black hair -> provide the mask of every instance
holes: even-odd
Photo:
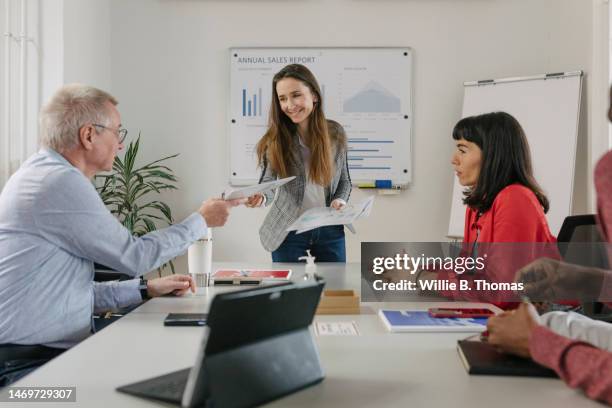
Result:
[[[455,126],[452,135],[454,140],[465,140],[476,144],[482,150],[482,159],[479,177],[475,186],[464,191],[464,204],[482,213],[486,212],[492,205],[498,193],[507,186],[516,183],[520,184],[530,189],[535,195],[546,213],[549,208],[549,201],[533,176],[533,172],[530,151],[527,139],[519,122],[511,115],[505,112],[493,112],[461,119]]]

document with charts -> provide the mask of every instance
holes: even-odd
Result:
[[[369,216],[374,200],[374,196],[372,196],[356,204],[347,204],[342,210],[337,210],[330,207],[318,207],[307,210],[291,225],[287,229],[287,231],[296,231],[297,234],[323,226],[338,225],[347,225],[351,228],[350,224],[361,218]]]
[[[223,192],[221,196],[223,200],[230,200],[247,198],[257,193],[263,193],[269,190],[277,188],[295,179],[295,176],[288,177],[263,183],[256,184],[246,187],[235,189],[229,189]]]

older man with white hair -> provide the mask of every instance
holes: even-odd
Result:
[[[189,275],[175,275],[146,282],[136,279],[121,282],[99,283],[93,281],[95,262],[101,263],[128,275],[138,277],[186,251],[190,244],[206,234],[206,228],[225,225],[230,208],[239,203],[213,199],[206,200],[198,210],[178,224],[135,238],[106,208],[90,180],[96,173],[111,170],[117,152],[122,149],[126,132],[122,127],[116,99],[106,92],[85,85],[73,84],[61,88],[41,111],[41,150],[29,158],[9,180],[0,195],[0,320],[0,344],[5,345],[42,345],[57,348],[67,348],[84,339],[92,332],[92,313],[127,306],[141,301],[143,296],[157,296],[170,293],[181,294],[195,287]]]

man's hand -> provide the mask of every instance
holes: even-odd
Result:
[[[539,325],[539,318],[533,305],[524,303],[515,310],[505,312],[497,316],[490,317],[487,322],[488,338],[488,342],[493,345],[504,351],[524,357],[531,357],[529,349],[529,343],[533,329]]]
[[[514,281],[524,283],[524,289],[522,293],[533,300],[542,301],[553,301],[579,299],[592,301],[597,300],[601,292],[605,272],[601,269],[579,266],[547,258],[541,258],[520,269],[516,274]]]
[[[340,199],[336,199],[331,202],[330,207],[336,210],[340,210],[346,206],[346,202],[344,200]]]
[[[226,223],[231,208],[243,203],[244,203],[244,199],[228,200],[228,201],[216,198],[207,200],[203,203],[198,211],[205,220],[208,227],[217,227],[222,226]]]
[[[262,193],[257,193],[251,196],[250,196],[245,204],[247,207],[252,208],[259,207],[263,204],[264,200],[264,197]]]
[[[153,279],[147,281],[147,292],[150,297],[156,297],[171,293],[176,296],[183,296],[190,288],[193,294],[196,292],[196,288],[195,283],[190,275],[175,274],[159,278]]]

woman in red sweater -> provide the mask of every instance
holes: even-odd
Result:
[[[541,256],[557,257],[555,238],[550,232],[545,215],[549,207],[548,199],[534,178],[528,142],[521,126],[513,116],[504,112],[495,112],[464,118],[456,124],[452,136],[456,143],[456,149],[452,158],[452,164],[461,185],[466,187],[463,201],[467,205],[465,218],[463,255],[473,257],[486,256],[486,270],[473,273],[456,273],[452,271],[439,271],[436,278],[456,283],[458,289],[460,281],[467,281],[469,290],[442,291],[443,295],[454,298],[495,302],[517,300],[514,291],[490,290],[477,282],[511,283],[516,270]]]
[[[464,242],[472,243],[477,242],[555,242],[555,238],[550,232],[545,215],[549,208],[549,201],[534,178],[528,142],[521,126],[515,118],[504,112],[495,112],[461,119],[455,126],[452,137],[456,142],[456,150],[452,158],[452,164],[461,185],[466,187],[464,194],[464,202],[467,206],[465,219]]]

